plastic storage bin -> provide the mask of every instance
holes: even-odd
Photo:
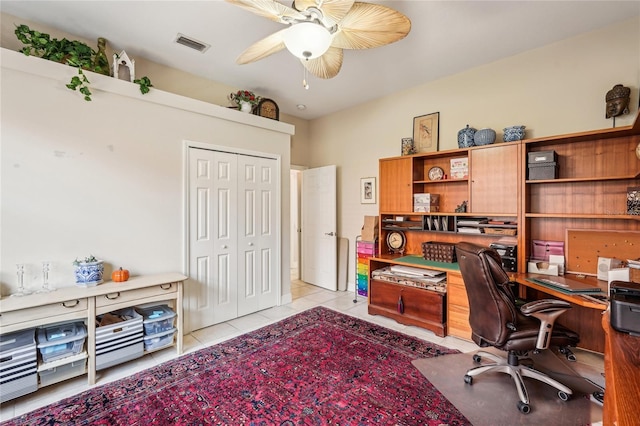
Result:
[[[0,403],[16,398],[35,391],[38,389],[37,365],[37,352],[34,328],[22,331],[0,335]]]
[[[142,356],[144,352],[143,335],[143,317],[132,308],[128,308],[110,313],[110,314],[126,319],[107,325],[99,325],[104,316],[97,316],[96,339],[96,370],[107,368]]]
[[[40,382],[42,386],[46,386],[81,375],[86,373],[86,358],[78,360],[65,364],[50,368],[46,368],[46,364],[42,364],[38,373],[40,378]]]
[[[166,305],[161,305],[159,306],[155,306],[140,308],[135,308],[143,317],[144,334],[147,336],[165,332],[172,329],[174,326],[174,321],[177,314]]]
[[[87,334],[85,325],[81,322],[69,322],[56,324],[39,329],[37,334],[38,348],[41,354],[43,362],[50,362],[80,353],[83,349]]]
[[[172,328],[172,329],[144,337],[144,347],[145,351],[149,351],[164,348],[172,345],[174,340],[174,336],[176,332],[176,328]]]

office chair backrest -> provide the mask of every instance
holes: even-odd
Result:
[[[517,316],[514,296],[509,286],[509,278],[502,266],[501,259],[499,255],[494,249],[466,242],[459,242],[456,247],[458,261],[466,289],[470,308],[469,320],[473,335],[473,340],[481,346],[491,345],[499,347],[503,345],[516,325]]]

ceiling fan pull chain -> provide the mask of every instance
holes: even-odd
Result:
[[[303,81],[302,83],[304,88],[307,90],[309,89],[309,85],[307,81],[307,68],[303,66]]]

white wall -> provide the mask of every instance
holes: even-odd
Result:
[[[290,142],[293,126],[156,90],[142,96],[134,84],[90,73],[94,101],[86,103],[78,93],[66,89],[65,84],[76,70],[66,66],[2,49],[1,100],[2,113],[0,173],[0,282],[3,296],[16,289],[16,263],[28,264],[27,286],[35,288],[41,285],[41,261],[52,261],[51,283],[57,287],[74,286],[72,260],[92,254],[108,262],[107,273],[118,266],[128,268],[134,275],[167,272],[185,272],[185,140],[275,154],[281,158],[282,222],[282,294],[290,295],[289,262],[289,182]]]
[[[617,119],[616,126],[632,124],[638,110],[638,88],[640,84],[640,17],[626,22],[524,53],[379,99],[375,101],[314,120],[309,124],[310,150],[307,156],[311,168],[335,163],[338,167],[338,236],[349,238],[350,259],[354,259],[355,238],[360,232],[364,215],[377,215],[378,205],[360,204],[359,186],[361,177],[378,176],[378,158],[400,156],[401,138],[413,136],[413,117],[436,112],[440,112],[440,150],[457,149],[457,132],[467,124],[478,129],[488,127],[497,131],[500,141],[503,128],[512,125],[526,125],[526,138],[569,133],[612,127],[612,120],[605,119],[605,93],[618,83],[632,88],[631,113]],[[353,288],[355,262],[350,260],[349,285]]]

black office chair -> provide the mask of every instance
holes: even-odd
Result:
[[[464,377],[465,383],[472,384],[474,376],[493,371],[509,374],[514,380],[519,396],[518,409],[525,414],[530,413],[529,397],[522,377],[529,377],[551,385],[557,389],[559,398],[566,401],[572,393],[571,389],[543,373],[532,368],[531,363],[522,364],[529,352],[534,352],[546,349],[550,346],[557,347],[571,360],[573,355],[568,348],[579,343],[579,336],[574,332],[560,325],[554,325],[555,319],[572,306],[568,302],[552,299],[539,300],[527,303],[517,308],[508,276],[502,267],[500,255],[493,249],[466,242],[459,242],[456,248],[458,261],[466,289],[469,302],[469,318],[473,341],[481,347],[492,346],[508,352],[507,359],[485,351],[479,351],[472,358],[479,364],[484,356],[494,362],[469,369]]]

